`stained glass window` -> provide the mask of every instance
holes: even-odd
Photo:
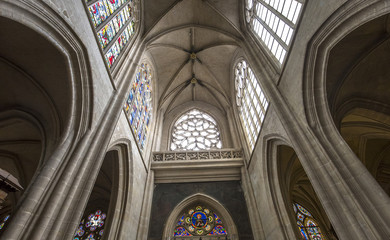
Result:
[[[235,78],[236,100],[241,120],[247,139],[248,144],[252,150],[253,149],[260,131],[262,123],[264,119],[266,111],[268,107],[268,102],[253,72],[250,67],[244,59],[236,65],[235,70]]]
[[[228,234],[221,219],[219,218],[217,214],[208,208],[198,205],[199,206],[188,208],[179,218],[177,224],[174,230],[173,236],[176,237],[195,236],[216,235],[221,236],[225,236]]]
[[[132,82],[130,92],[124,107],[127,116],[130,122],[131,127],[139,146],[142,151],[145,145],[147,134],[149,130],[150,123],[152,116],[152,97],[151,95],[152,91],[151,87],[152,79],[152,70],[148,64],[142,63],[137,73],[135,78]]]
[[[102,239],[104,232],[104,227],[106,216],[107,215],[100,210],[95,211],[97,212],[92,213],[86,218],[81,221],[79,226],[76,231],[74,236],[74,240],[80,240],[89,239],[98,240]]]
[[[312,216],[312,214],[306,209],[299,204],[294,202],[293,207],[294,211],[296,215],[297,223],[299,229],[302,237],[302,239],[309,240],[321,240],[326,238],[322,235],[322,234],[320,229],[317,223]]]
[[[246,20],[250,27],[261,40],[276,59],[282,64],[285,58],[289,48],[293,34],[295,30],[297,21],[302,8],[302,3],[296,0],[246,0]]]
[[[216,122],[211,116],[197,109],[193,109],[182,115],[175,123],[172,130],[170,150],[195,150],[216,149],[222,147],[220,136],[220,132]]]
[[[114,65],[120,54],[135,32],[135,25],[136,21],[134,8],[135,8],[135,0],[100,0],[96,1],[86,0],[87,6],[97,34],[100,45],[103,50],[106,62],[110,68]]]
[[[1,221],[0,224],[0,231],[3,229],[6,223],[9,219],[10,215],[5,216]]]

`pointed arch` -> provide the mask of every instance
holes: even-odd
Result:
[[[234,239],[238,240],[238,233],[237,228],[230,214],[227,210],[223,205],[213,198],[204,194],[199,193],[188,197],[179,203],[174,209],[169,216],[165,225],[163,234],[162,239],[168,239],[173,236],[173,233],[175,229],[177,222],[176,220],[180,218],[183,213],[187,208],[197,204],[202,204],[208,207],[214,211],[223,221],[229,236],[230,237],[234,236]]]

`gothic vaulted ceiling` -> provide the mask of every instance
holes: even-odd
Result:
[[[147,46],[147,51],[155,65],[156,88],[159,107],[168,112],[180,105],[194,102],[211,104],[224,112],[226,107],[230,105],[234,86],[231,81],[231,64],[240,42],[239,17],[240,1],[232,0],[183,0],[179,1],[169,0],[145,0],[144,5],[145,12],[144,21],[144,34]]]

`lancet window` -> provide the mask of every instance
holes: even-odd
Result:
[[[235,78],[236,100],[240,117],[246,136],[249,147],[253,149],[260,131],[262,123],[264,119],[266,111],[268,107],[268,102],[253,72],[248,64],[245,60],[241,60],[235,67]]]
[[[299,204],[294,202],[293,207],[296,216],[297,222],[298,227],[302,236],[302,239],[309,240],[320,240],[325,239],[321,232],[320,228],[310,212]]]
[[[152,82],[152,70],[148,64],[142,63],[134,79],[131,84],[131,89],[124,107],[125,111],[130,123],[133,132],[136,139],[139,147],[142,151],[144,149],[147,136],[149,129],[152,116],[152,90],[151,86]]]
[[[104,227],[106,216],[107,215],[100,210],[95,211],[97,212],[92,213],[86,218],[81,221],[78,228],[77,229],[74,236],[74,240],[78,240],[91,239],[98,240],[102,239],[104,232]]]
[[[103,51],[106,62],[110,68],[114,65],[130,39],[135,33],[136,22],[135,12],[136,4],[134,0],[85,0],[91,18],[94,25],[98,40]]]
[[[302,2],[295,0],[246,0],[246,20],[252,30],[277,60],[282,65],[290,46],[293,34],[296,28],[297,21],[300,15],[302,8]]]
[[[170,150],[201,150],[216,149],[220,149],[222,146],[220,135],[220,131],[218,127],[217,122],[208,114],[196,109],[194,109],[187,112],[180,117],[175,123],[172,130]]]
[[[203,206],[198,206],[189,208],[177,219],[177,223],[173,235],[174,238],[180,237],[193,236],[227,236],[227,231],[224,226],[224,224],[217,214],[208,208]]]

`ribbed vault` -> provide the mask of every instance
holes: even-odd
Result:
[[[160,1],[158,5],[153,1],[149,0],[144,2],[148,13],[145,17],[145,37],[147,45],[147,51],[153,59],[156,68],[158,105],[159,109],[163,108],[166,113],[178,106],[192,101],[203,102],[210,104],[225,112],[226,107],[231,105],[231,87],[230,79],[231,69],[231,63],[240,41],[239,20],[238,2],[230,0],[226,1],[205,1],[193,0],[171,1]]]

